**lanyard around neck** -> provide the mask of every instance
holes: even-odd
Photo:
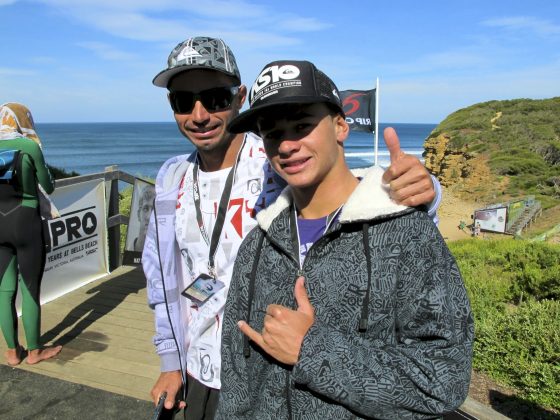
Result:
[[[198,180],[199,166],[199,156],[198,153],[193,168],[193,199],[196,212],[196,216],[199,229],[204,240],[209,246],[208,269],[210,274],[216,279],[215,256],[223,227],[233,185],[234,178],[241,155],[242,150],[245,144],[245,138],[238,152],[235,163],[231,170],[229,171],[221,197],[215,223],[210,240],[205,228],[202,216],[199,184]]]

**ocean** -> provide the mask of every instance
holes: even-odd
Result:
[[[171,156],[193,152],[194,149],[190,142],[180,134],[174,122],[154,123],[36,123],[36,130],[42,141],[45,158],[48,164],[69,171],[74,171],[82,175],[104,171],[105,166],[118,165],[119,169],[136,176],[155,178],[160,167]],[[401,147],[405,152],[422,158],[424,140],[436,126],[435,124],[416,124],[402,123],[386,124],[380,123],[378,163],[382,166],[389,166],[389,154],[382,137],[383,129],[388,126],[395,127],[401,142]],[[351,168],[370,166],[374,160],[374,135],[369,133],[352,132],[345,145],[347,161]]]

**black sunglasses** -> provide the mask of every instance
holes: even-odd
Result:
[[[233,87],[220,87],[204,90],[197,93],[186,91],[173,91],[169,93],[169,98],[171,106],[174,112],[178,114],[187,114],[192,112],[196,101],[200,101],[207,111],[212,112],[217,112],[230,108],[234,98],[240,90],[238,86]]]

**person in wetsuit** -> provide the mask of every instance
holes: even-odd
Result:
[[[30,112],[25,106],[15,103],[7,103],[0,106],[0,326],[8,348],[5,354],[6,362],[12,366],[21,363],[26,354],[18,339],[18,323],[15,303],[18,285],[21,291],[22,303],[22,318],[27,345],[27,364],[34,364],[57,355],[63,346],[44,347],[40,346],[40,286],[45,263],[45,246],[39,209],[39,184],[47,194],[54,190],[54,183],[44,160],[39,138],[35,132],[33,120]]]

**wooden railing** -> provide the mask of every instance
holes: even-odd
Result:
[[[122,256],[120,250],[121,225],[128,225],[129,217],[119,213],[119,181],[133,185],[136,178],[145,182],[152,183],[152,181],[140,177],[136,177],[118,169],[118,165],[113,165],[105,168],[104,172],[59,179],[55,181],[55,186],[60,187],[77,184],[97,179],[103,179],[111,185],[106,186],[107,217],[108,243],[109,271],[112,271],[120,266],[122,261]]]

